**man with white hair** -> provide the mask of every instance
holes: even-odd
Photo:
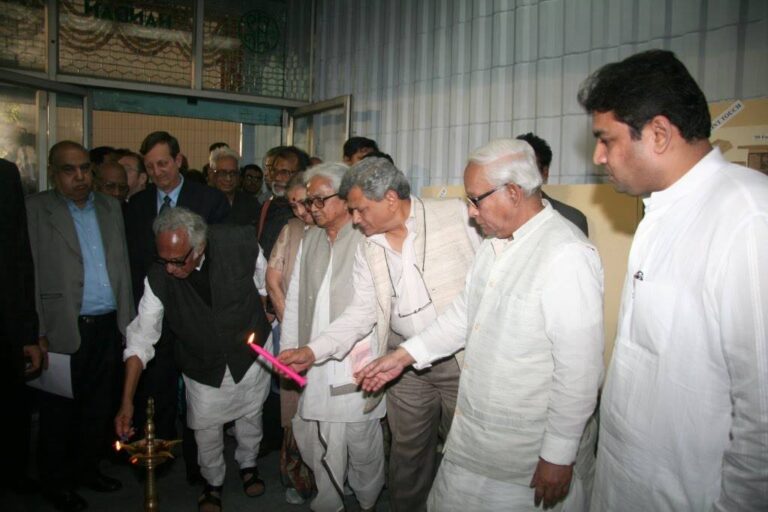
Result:
[[[225,223],[255,226],[259,219],[260,204],[252,195],[245,192],[240,189],[241,172],[239,168],[239,155],[233,150],[227,146],[222,146],[213,150],[210,155],[209,160],[211,183],[225,195],[231,207],[229,214],[225,219]]]
[[[603,367],[602,267],[597,251],[580,230],[541,200],[541,178],[532,148],[521,140],[496,140],[472,153],[463,176],[470,214],[488,238],[481,244],[463,290],[451,306],[424,330],[401,344],[397,350],[375,361],[356,374],[364,390],[373,392],[397,377],[410,365],[420,369],[463,348],[465,352],[454,419],[445,447],[444,456],[428,500],[428,508],[433,511],[538,510],[538,504],[558,508],[572,486],[573,469],[585,425],[594,410]],[[581,496],[578,479],[573,479],[573,494]]]
[[[449,305],[461,291],[479,239],[476,229],[470,224],[466,209],[459,199],[439,200],[421,199],[410,194],[410,185],[404,174],[385,158],[369,156],[353,166],[344,177],[339,193],[347,202],[355,223],[367,238],[357,251],[351,283],[355,296],[344,312],[306,346],[281,353],[281,359],[298,370],[332,359],[342,360],[360,339],[375,331],[374,357],[395,349],[402,340],[416,334]],[[387,389],[387,419],[392,435],[389,462],[388,484],[391,509],[396,512],[418,512],[426,509],[426,501],[437,467],[439,434],[449,430],[457,395],[462,353],[449,355],[425,371],[409,371]],[[382,395],[369,396],[366,411],[377,407]]]
[[[160,340],[164,322],[177,336],[174,351],[175,360],[184,377],[187,405],[186,424],[193,430],[198,449],[198,462],[206,485],[198,501],[200,512],[220,512],[222,488],[225,475],[223,425],[230,421],[235,421],[236,455],[245,495],[258,496],[265,492],[264,482],[259,478],[256,460],[262,438],[262,407],[269,390],[270,375],[248,346],[249,336],[253,335],[255,343],[270,348],[269,327],[259,296],[265,294],[264,273],[266,264],[255,238],[255,228],[250,226],[215,225],[208,227],[201,216],[182,207],[166,208],[153,222],[158,257],[148,271],[136,318],[129,324],[126,331],[125,380],[121,407],[115,419],[116,432],[121,438],[133,435],[134,396],[140,375],[155,355],[155,344]]]
[[[380,421],[385,413],[384,403],[380,402],[373,410],[365,411],[365,398],[353,379],[354,365],[357,360],[371,360],[370,335],[357,343],[350,352],[337,360],[330,360],[309,369],[307,376],[308,382],[300,397],[297,414],[293,419],[293,431],[302,456],[314,472],[318,493],[311,504],[312,510],[334,512],[343,509],[344,484],[347,479],[363,510],[373,510],[378,496],[384,484],[384,454]],[[365,235],[355,229],[346,201],[338,196],[339,187],[348,168],[344,164],[328,163],[313,167],[306,173],[307,193],[305,204],[320,229],[313,228],[307,231],[299,248],[287,297],[282,334],[282,349],[292,349],[305,345],[341,314],[354,298],[354,290],[351,285],[355,254]]]

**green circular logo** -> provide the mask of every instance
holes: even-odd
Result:
[[[274,50],[278,45],[280,41],[280,28],[276,20],[265,12],[257,10],[251,10],[242,15],[239,22],[238,33],[240,40],[245,47],[256,53],[265,53]]]

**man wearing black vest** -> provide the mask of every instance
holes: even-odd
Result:
[[[156,256],[155,240],[151,225],[161,210],[178,206],[185,207],[201,216],[207,224],[221,223],[229,215],[230,207],[225,195],[218,190],[183,178],[180,171],[183,159],[177,139],[167,132],[159,131],[148,134],[142,143],[140,150],[147,171],[153,182],[146,189],[132,196],[126,211],[125,225],[131,269],[134,298],[137,302],[142,296],[145,276]],[[179,371],[173,360],[173,338],[165,328],[153,361],[142,375],[136,394],[136,424],[143,424],[145,420],[146,401],[149,396],[154,397],[156,432],[159,438],[172,439],[177,437],[176,428],[177,396]],[[184,432],[184,457],[187,468],[187,478],[191,483],[199,479],[193,437],[189,431]]]
[[[268,339],[269,327],[258,295],[265,294],[263,278],[266,265],[251,226],[207,226],[201,217],[183,208],[172,208],[161,213],[153,224],[158,255],[144,282],[144,292],[139,305],[139,315],[127,328],[126,373],[121,408],[115,420],[117,434],[123,437],[132,435],[133,399],[141,371],[154,356],[154,346],[160,338],[164,320],[177,339],[174,348],[175,359],[182,372],[186,388],[188,426],[194,430],[202,476],[208,482],[200,499],[200,510],[221,510],[221,485],[225,478],[223,425],[235,420],[235,435],[238,445],[235,456],[239,464],[245,493],[251,497],[264,493],[264,482],[257,476],[256,459],[262,436],[262,406],[269,389],[269,373],[246,344],[252,332],[256,343],[263,344]]]

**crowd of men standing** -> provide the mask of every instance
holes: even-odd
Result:
[[[23,396],[26,377],[64,370],[72,386],[41,384],[38,446],[39,489],[58,511],[87,509],[78,485],[106,493],[121,489],[121,482],[98,470],[111,440],[140,437],[148,398],[154,397],[157,436],[175,439],[180,418],[188,481],[204,486],[196,507],[202,512],[223,510],[224,431],[233,433],[243,493],[254,498],[266,492],[256,459],[268,444],[279,448],[286,501],[323,512],[343,511],[345,495],[353,494],[362,510],[373,510],[385,484],[393,511],[555,510],[574,511],[752,511],[768,509],[768,177],[729,162],[708,142],[711,123],[706,99],[686,68],[671,52],[652,50],[600,68],[582,84],[578,100],[592,118],[595,164],[604,166],[616,190],[644,198],[645,211],[630,252],[612,361],[603,383],[603,268],[583,213],[542,193],[553,155],[547,143],[532,133],[490,142],[469,154],[463,178],[467,202],[415,197],[404,173],[369,139],[354,136],[343,147],[343,163],[317,163],[296,146],[268,150],[262,166],[241,164],[238,154],[224,144],[213,144],[204,173],[187,169],[178,141],[166,131],[148,134],[137,153],[59,141],[48,154],[51,189],[23,199],[17,170],[2,162],[2,266],[7,291],[3,296],[3,390],[11,405],[11,427],[21,440],[29,437],[29,413]],[[303,389],[254,354],[250,343],[261,346],[308,379]],[[4,469],[26,467],[27,443],[18,443]],[[18,474],[6,473],[1,481],[19,490],[29,483]]]

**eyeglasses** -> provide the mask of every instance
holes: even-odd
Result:
[[[214,169],[214,174],[218,177],[233,179],[240,175],[239,171],[233,170],[235,171],[215,170]]]
[[[193,250],[193,248],[191,248],[182,259],[167,260],[161,257],[157,256],[155,260],[158,263],[164,266],[171,265],[177,267],[181,267],[185,265],[187,261]]]
[[[305,208],[310,209],[313,205],[317,209],[321,209],[325,206],[325,202],[329,199],[338,196],[338,193],[336,193],[331,195],[323,197],[308,197],[303,201]]]
[[[474,208],[479,208],[479,202],[491,195],[495,192],[505,187],[508,184],[503,184],[493,189],[478,196],[474,197],[466,196],[466,200],[470,205],[476,207]]]
[[[102,186],[105,190],[117,190],[123,192],[128,190],[129,189],[128,185],[124,183],[110,182],[104,182],[103,181]]]
[[[259,181],[263,179],[263,176],[246,175],[244,178],[245,181]]]
[[[289,178],[298,172],[300,172],[298,170],[284,169],[275,169],[273,166],[271,171],[274,177],[278,177],[285,176],[289,177]]]

